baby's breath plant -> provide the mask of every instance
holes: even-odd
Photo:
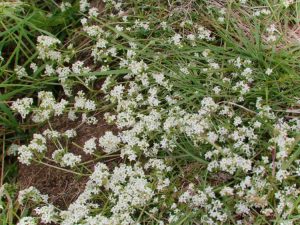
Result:
[[[288,36],[288,32],[298,24],[298,3],[294,1],[154,1],[131,1],[103,0],[103,7],[97,7],[93,1],[82,0],[73,2],[63,1],[57,5],[62,14],[75,7],[81,24],[72,31],[73,36],[41,32],[34,41],[36,50],[28,68],[28,63],[14,65],[14,74],[19,80],[26,79],[43,83],[35,94],[15,97],[7,104],[8,116],[13,118],[20,114],[20,121],[48,128],[34,133],[31,140],[17,145],[18,162],[28,166],[35,163],[81,177],[87,177],[86,184],[79,196],[64,209],[53,204],[47,196],[34,187],[19,191],[18,200],[21,209],[27,208],[28,212],[20,215],[17,224],[60,224],[65,225],[196,224],[299,224],[299,168],[300,164],[299,151],[300,130],[299,109],[299,44],[297,38]],[[104,122],[112,126],[100,136],[92,136],[87,132],[84,137],[77,137],[78,129],[86,125],[98,127]],[[57,130],[52,127],[52,120],[58,118],[80,124],[70,129]],[[73,151],[69,144],[81,150],[82,154]],[[48,145],[55,145],[55,150],[49,154]],[[85,161],[85,155],[92,156],[92,160]],[[84,144],[78,144],[78,140],[84,138]],[[49,90],[48,85],[58,87]]]

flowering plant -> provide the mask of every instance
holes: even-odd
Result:
[[[273,6],[247,1],[234,1],[229,3],[222,1],[179,1],[163,3],[152,1],[129,1],[105,0],[103,9],[95,8],[92,1],[80,0],[78,10],[80,21],[78,40],[84,39],[85,44],[71,43],[53,35],[39,35],[36,40],[37,58],[29,65],[15,65],[14,72],[19,80],[30,79],[31,73],[36,74],[41,78],[55,81],[61,88],[60,94],[54,91],[40,90],[36,96],[17,98],[8,105],[22,120],[42,126],[42,132],[33,133],[32,140],[17,147],[19,162],[28,166],[37,163],[81,177],[87,177],[83,190],[65,209],[57,206],[44,194],[33,186],[19,192],[18,201],[22,207],[31,209],[31,213],[20,218],[18,225],[43,224],[81,225],[180,224],[299,224],[299,179],[300,174],[299,141],[300,119],[292,115],[299,104],[298,94],[291,89],[292,82],[298,82],[298,66],[293,65],[281,52],[291,50],[283,45],[288,43],[279,21],[275,21],[274,10],[289,11],[294,1],[284,1]],[[87,134],[78,137],[78,129],[88,125],[99,129],[107,123],[111,126],[98,136]],[[69,129],[55,129],[52,122],[56,117],[74,125]],[[62,2],[59,8],[63,13],[74,6],[69,2]],[[48,150],[50,145],[55,146],[53,151]],[[254,38],[251,32],[256,32]]]

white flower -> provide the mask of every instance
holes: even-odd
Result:
[[[261,127],[261,123],[259,121],[255,121],[253,125],[255,129],[256,128],[260,128]]]
[[[34,72],[36,72],[38,68],[39,67],[35,64],[37,63],[32,63],[31,62],[30,67],[33,71]]]
[[[202,99],[201,103],[202,109],[208,112],[213,111],[215,111],[218,107],[218,106],[211,97],[206,97]]]
[[[67,101],[63,99],[61,101],[53,105],[53,107],[54,115],[57,116],[62,115],[64,111],[65,110],[67,105],[68,105],[68,101]]]
[[[188,75],[190,74],[188,68],[186,67],[180,67],[180,70],[183,74]]]
[[[216,94],[220,94],[221,90],[222,89],[218,86],[216,86],[212,89],[215,93]]]
[[[74,110],[70,110],[68,113],[68,119],[72,121],[74,121],[79,117],[76,116],[76,112]]]
[[[55,71],[52,66],[53,65],[49,65],[47,64],[45,68],[45,75],[50,76],[54,74],[55,72]]]
[[[37,222],[35,218],[31,217],[25,217],[21,218],[17,224],[18,225],[37,225]]]
[[[162,159],[158,159],[152,158],[154,159],[150,159],[145,165],[144,168],[147,169],[152,168],[158,170],[160,172],[167,171],[165,172],[171,171],[172,168],[167,166],[165,163],[166,162]]]
[[[280,183],[281,182],[286,179],[287,179],[288,175],[289,177],[289,172],[286,170],[284,170],[280,169],[276,174],[276,181],[277,179]]]
[[[41,222],[46,223],[56,222],[56,218],[57,214],[55,211],[55,207],[51,204],[48,205],[36,208],[35,210],[36,214],[40,216],[41,220]]]
[[[67,153],[66,154],[65,153],[61,159],[60,165],[61,164],[63,166],[67,166],[71,167],[71,168],[75,166],[79,163],[81,162],[81,156],[79,155],[75,155],[72,153]]]
[[[132,74],[137,75],[143,72],[144,71],[146,71],[148,67],[146,63],[143,62],[145,61],[134,61],[134,60],[130,62],[128,66],[128,69],[131,70]]]
[[[76,61],[76,62],[72,64],[72,70],[75,74],[79,74],[85,71],[83,71],[83,67],[84,63],[81,61]]]
[[[262,210],[262,214],[263,214],[268,217],[272,215],[274,213],[272,209],[271,208],[267,208]]]
[[[205,49],[204,51],[203,49],[202,56],[206,58],[207,58],[211,51],[210,49]]]
[[[164,21],[160,23],[160,24],[164,31],[165,30],[167,29],[167,23]]]
[[[84,152],[88,154],[92,154],[96,149],[96,138],[94,137],[85,142],[83,149]]]
[[[61,43],[59,39],[50,36],[42,35],[40,36],[38,36],[37,41],[38,42],[37,49],[39,54],[39,58],[44,59],[42,60],[48,59],[56,61],[60,61],[62,56],[60,52],[55,50],[56,45]]]
[[[96,109],[96,103],[92,100],[90,100],[86,99],[85,94],[84,95],[83,91],[79,91],[75,97],[75,102],[74,107],[77,109],[85,109],[89,111],[92,111]]]
[[[221,196],[232,196],[234,193],[234,189],[230,187],[224,187],[220,192]]]
[[[115,27],[118,32],[122,32],[124,29],[122,26],[118,25],[115,26],[117,27]]]
[[[40,153],[44,152],[47,148],[46,145],[46,141],[45,137],[44,137],[40,134],[34,134],[33,137],[33,139],[31,140],[29,145],[28,146],[29,149],[33,151],[33,150],[38,152]]]
[[[23,145],[19,147],[18,148],[18,154],[19,154],[18,158],[19,162],[21,162],[23,164],[30,165],[30,163],[33,158],[33,154],[27,146]]]
[[[37,41],[38,43],[43,45],[44,46],[48,47],[52,46],[56,44],[60,44],[61,42],[56,38],[49,36],[41,35],[43,36],[38,36]]]
[[[94,7],[92,8],[90,8],[88,12],[89,16],[92,17],[97,17],[99,14],[98,9]]]
[[[273,71],[271,68],[267,68],[267,69],[265,73],[267,75],[271,75]]]
[[[70,4],[72,3],[66,2],[62,2],[59,7],[60,7],[61,11],[64,12],[73,5]]]
[[[11,144],[7,150],[6,153],[9,157],[11,155],[15,156],[17,153],[18,149],[20,146],[16,144]]]
[[[87,18],[82,18],[80,21],[83,26],[87,25],[87,20],[88,22]]]
[[[97,124],[98,121],[96,117],[92,116],[88,117],[86,113],[83,113],[82,116],[82,122],[85,123],[90,124],[88,125],[93,125]]]
[[[173,45],[180,46],[181,46],[181,42],[182,36],[178,33],[177,33],[172,37],[171,38],[171,42],[175,44]]]
[[[218,135],[214,132],[210,131],[209,133],[208,131],[207,138],[208,139],[210,143],[215,143],[218,139]]]
[[[61,135],[61,133],[57,131],[48,129],[46,129],[43,133],[43,135],[49,139],[56,139],[60,137]]]
[[[11,109],[15,111],[16,111],[21,114],[21,116],[23,119],[27,117],[25,116],[28,115],[30,111],[31,105],[33,104],[33,100],[32,98],[28,98],[26,97],[22,99],[18,99],[12,103]]]
[[[290,5],[294,3],[294,0],[283,0],[283,4],[286,8],[290,6]]]
[[[77,136],[77,134],[76,130],[72,129],[69,129],[65,131],[64,134],[64,136],[65,134],[67,138],[72,138]]]
[[[188,36],[187,34],[187,39],[191,41],[195,41],[196,37],[194,34],[189,34]]]
[[[118,136],[114,135],[111,131],[106,131],[104,135],[103,136],[99,138],[99,146],[102,147],[104,152],[109,153],[114,153],[112,152],[118,151],[118,146],[121,142],[121,140]]]
[[[116,85],[110,93],[111,96],[116,98],[119,99],[121,98],[124,90],[125,89],[123,85],[117,85],[117,87]]]
[[[95,110],[96,108],[96,103],[94,101],[90,100],[86,100],[84,107],[86,110],[91,111]]]
[[[242,121],[241,117],[238,116],[234,118],[234,125],[237,126],[241,124],[242,122]]]
[[[26,201],[30,200],[36,203],[41,203],[39,202],[46,203],[48,202],[48,196],[46,195],[42,195],[39,190],[32,186],[29,187],[29,188],[19,191],[18,200],[19,204],[22,205],[26,203]]]
[[[90,7],[90,3],[88,3],[88,0],[80,0],[80,11],[82,12],[86,12],[89,7]]]
[[[249,214],[250,212],[250,208],[249,210],[248,206],[243,203],[239,203],[235,205],[236,209],[236,212],[239,214]]]
[[[272,34],[273,33],[277,30],[275,24],[271,24],[269,27],[268,26],[266,30],[267,32]]]
[[[94,171],[90,177],[90,180],[88,182],[88,186],[91,185],[96,185],[97,187],[101,187],[103,185],[107,184],[109,177],[110,173],[109,175],[108,167],[105,164],[101,163],[97,163],[95,166]]]
[[[165,84],[164,83],[164,81],[165,77],[163,73],[156,73],[152,74],[152,75],[155,80],[155,82],[161,85]]]

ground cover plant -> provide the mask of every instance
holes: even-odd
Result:
[[[2,150],[1,159],[0,220],[2,224],[32,225],[38,224],[86,225],[173,224],[278,224],[283,225],[300,224],[300,144],[300,86],[299,45],[300,41],[299,18],[300,2],[289,0],[270,1],[266,0],[169,0],[163,1],[147,0],[113,0],[35,1],[0,1],[0,77],[0,129]]]

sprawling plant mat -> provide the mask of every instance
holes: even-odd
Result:
[[[0,78],[0,131],[3,147],[0,198],[1,224],[33,225],[37,224],[94,225],[234,224],[239,225],[262,224],[300,225],[300,115],[300,2],[291,0],[164,0],[114,0],[24,1],[5,1],[0,3],[0,35],[1,43]]]

